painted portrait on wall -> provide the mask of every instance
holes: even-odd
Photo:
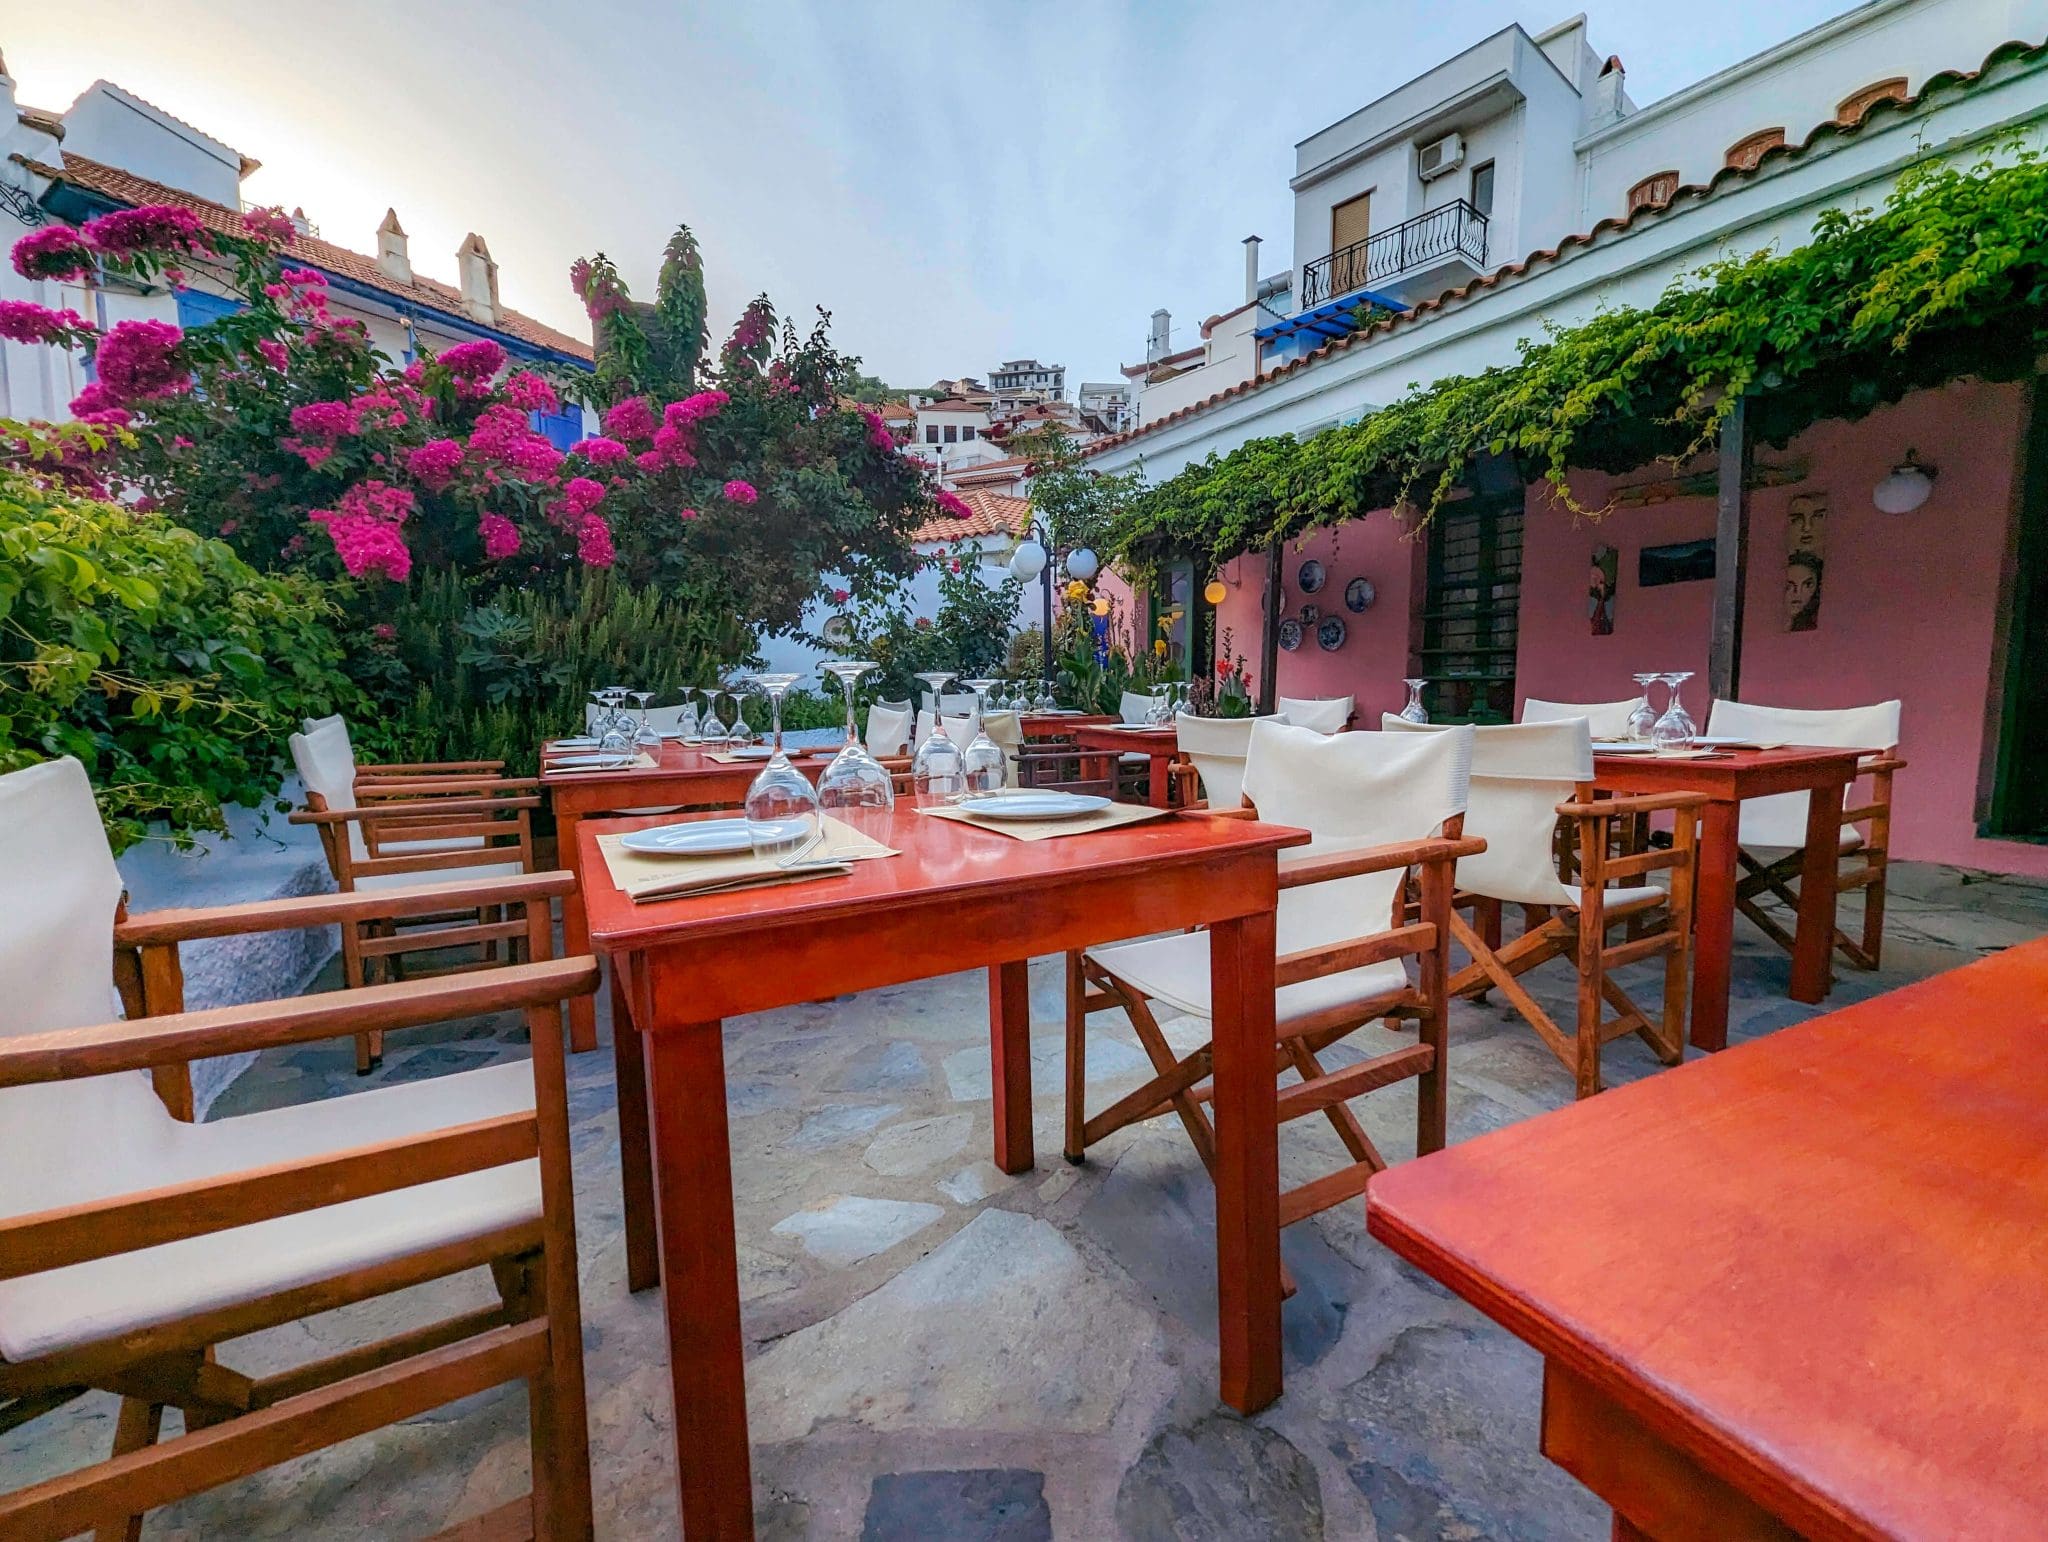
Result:
[[[1824,494],[1802,494],[1791,499],[1787,519],[1787,551],[1784,590],[1786,630],[1794,632],[1817,630],[1824,576],[1824,544],[1827,504]]]
[[[1588,612],[1590,634],[1596,636],[1612,635],[1614,631],[1616,595],[1618,583],[1618,550],[1611,546],[1596,546],[1593,550],[1589,575]]]

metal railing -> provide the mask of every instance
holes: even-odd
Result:
[[[1466,200],[1458,199],[1304,265],[1298,308],[1307,310],[1351,292],[1383,284],[1406,273],[1459,257],[1478,269],[1485,267],[1488,219]]]

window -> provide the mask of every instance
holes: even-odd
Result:
[[[1628,212],[1633,213],[1638,210],[1660,208],[1671,200],[1678,188],[1679,175],[1676,170],[1667,170],[1646,177],[1630,188],[1627,196]]]
[[[175,295],[178,326],[185,331],[194,331],[226,316],[235,314],[244,309],[242,303],[236,300],[191,289],[181,289]]]
[[[1445,506],[1430,522],[1421,644],[1414,656],[1410,674],[1429,681],[1425,699],[1434,720],[1453,722],[1511,722],[1514,707],[1523,511],[1520,495],[1503,499],[1478,496]]]
[[[583,421],[580,407],[572,403],[563,405],[562,410],[556,413],[532,412],[529,417],[533,428],[544,435],[558,449],[567,450],[583,437]]]
[[[927,425],[925,429],[925,442],[929,444],[938,444],[940,440],[940,433],[938,425]]]
[[[961,436],[963,441],[971,441],[976,438],[977,432],[976,428],[972,425],[968,425],[962,427]]]
[[[1785,130],[1779,126],[1750,134],[1729,147],[1725,154],[1726,167],[1748,170],[1754,169],[1767,151],[1784,144],[1786,140]]]
[[[1332,231],[1331,238],[1331,251],[1335,253],[1366,239],[1369,233],[1370,217],[1370,192],[1334,206],[1331,212]]]
[[[1837,107],[1835,117],[1838,124],[1849,126],[1860,122],[1870,109],[1882,100],[1903,101],[1908,95],[1906,77],[1896,77],[1871,84],[1845,98]]]
[[[954,425],[947,425],[944,429],[944,443],[954,443],[958,441],[958,428]]]
[[[1495,175],[1495,164],[1490,161],[1474,167],[1471,175],[1470,192],[1470,203],[1481,216],[1490,217],[1493,207]]]

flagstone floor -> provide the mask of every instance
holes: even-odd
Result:
[[[1109,1539],[1588,1538],[1606,1535],[1605,1512],[1535,1451],[1540,1366],[1532,1352],[1369,1240],[1356,1201],[1288,1231],[1284,1255],[1301,1289],[1286,1308],[1287,1395],[1251,1421],[1223,1411],[1215,1396],[1213,1233],[1210,1187],[1176,1124],[1120,1131],[1076,1168],[1059,1159],[1060,977],[1056,959],[1033,966],[1038,1168],[1014,1179],[991,1166],[984,982],[971,974],[729,1022],[727,1044],[759,1531],[763,1539]],[[527,1486],[524,1393],[517,1386],[477,1397],[153,1515],[146,1538],[386,1538],[420,1536],[509,1499]],[[572,1059],[571,1090],[598,1534],[612,1539],[675,1536],[660,1300],[624,1290],[613,1084],[609,1050]],[[2048,931],[2048,886],[1930,867],[1897,866],[1884,972],[1842,976],[1831,1005],[1846,1004]],[[1455,1141],[1566,1103],[1571,1081],[1531,1035],[1497,1005],[1459,1005],[1452,1028],[1452,1137]],[[229,1346],[228,1362],[263,1369],[371,1336],[424,1304],[484,1299],[482,1281],[458,1281]],[[0,1491],[79,1463],[107,1447],[114,1405],[97,1395],[0,1437]],[[357,1090],[346,1043],[269,1053],[223,1097],[214,1117]],[[483,1019],[393,1038],[381,1082],[438,1075],[525,1053],[517,1023]],[[1736,968],[1735,1037],[1768,1033],[1815,1014],[1783,997],[1787,962],[1745,926]],[[1099,1107],[1137,1082],[1144,1062],[1122,1021],[1104,1015],[1090,1043],[1091,1105]],[[1389,1153],[1412,1151],[1412,1093],[1403,1088],[1357,1104],[1368,1129]],[[1284,1134],[1283,1175],[1295,1182],[1333,1162],[1328,1126],[1305,1119]],[[1611,1081],[1655,1073],[1649,1052],[1632,1038],[1609,1048]],[[1560,967],[1538,975],[1538,996],[1567,1010],[1572,978]],[[1531,1227],[1572,1224],[1569,1215],[1530,1215]]]

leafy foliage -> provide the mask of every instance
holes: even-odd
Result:
[[[1661,460],[1676,463],[1710,445],[1738,396],[1749,398],[1752,429],[1764,443],[1781,444],[1816,420],[1858,417],[1911,391],[1966,374],[2004,380],[2029,374],[2048,339],[2048,168],[2031,150],[2015,149],[1965,168],[1929,157],[1903,174],[1880,208],[1824,212],[1806,246],[1728,258],[1677,279],[1655,306],[1608,310],[1579,325],[1524,340],[1515,363],[1422,386],[1358,423],[1296,442],[1290,435],[1251,440],[1138,494],[1117,520],[1106,549],[1130,563],[1184,555],[1213,567],[1243,552],[1385,507],[1426,521],[1482,456],[1510,456],[1525,479],[1547,481],[1557,499],[1575,508],[1567,477],[1575,467],[1619,472]]]
[[[972,548],[963,548],[960,556],[931,558],[937,573],[940,602],[935,616],[910,615],[896,595],[860,604],[851,616],[853,656],[875,660],[882,668],[862,680],[863,693],[881,699],[913,698],[923,689],[915,675],[942,669],[955,670],[960,679],[998,675],[1009,657],[1011,625],[1022,594],[1022,581],[1008,574],[996,585],[987,584],[978,573]]]
[[[19,467],[0,467],[0,772],[68,753],[84,762],[117,851],[142,838],[150,821],[165,820],[174,839],[225,828],[222,804],[258,807],[276,791],[285,737],[304,716],[360,710],[360,697],[342,671],[336,607],[306,578],[257,574],[220,541],[203,538],[159,515],[140,514],[80,495],[53,478]],[[63,442],[8,423],[0,434],[45,453]]]

